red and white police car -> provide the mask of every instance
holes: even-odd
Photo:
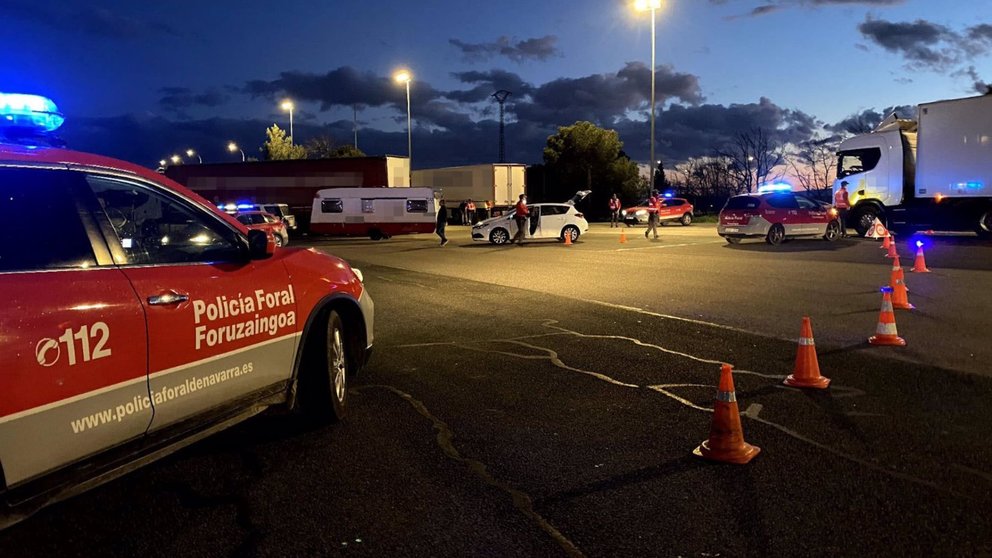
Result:
[[[665,194],[661,199],[662,205],[659,211],[659,224],[676,221],[685,226],[691,225],[693,218],[693,205],[686,199],[673,197],[669,194]],[[649,212],[649,200],[645,199],[633,207],[621,209],[621,213],[624,223],[630,226],[647,223]]]
[[[114,159],[44,146],[43,132],[52,133],[64,120],[50,100],[35,96],[0,94],[0,212],[8,221],[0,231],[0,288],[4,304],[0,316],[0,527],[11,524],[45,505],[110,479],[271,407],[281,406],[322,422],[343,418],[348,408],[348,379],[367,362],[373,343],[373,304],[359,272],[340,259],[313,250],[277,248],[264,231],[251,231],[194,193],[153,171]]]
[[[718,234],[732,244],[736,244],[745,238],[764,238],[770,245],[778,245],[789,237],[818,236],[828,241],[833,241],[841,236],[841,227],[837,211],[828,205],[794,193],[783,188],[773,188],[754,194],[748,194],[731,197],[721,211],[719,217]]]

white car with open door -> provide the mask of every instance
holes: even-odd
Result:
[[[567,234],[573,243],[590,228],[583,214],[577,211],[575,205],[592,191],[578,191],[571,200],[563,203],[541,203],[529,204],[528,229],[525,233],[525,240],[553,239],[563,242]],[[517,227],[512,209],[508,215],[490,218],[475,225],[472,229],[472,240],[477,241],[487,241],[496,245],[507,244],[516,235]]]

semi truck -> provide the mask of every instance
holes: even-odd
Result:
[[[468,200],[473,200],[479,210],[483,209],[486,201],[492,202],[495,215],[510,208],[518,201],[519,195],[525,193],[526,165],[515,163],[496,163],[432,169],[416,170],[412,172],[412,186],[417,187],[428,187],[439,193],[447,202],[449,208],[457,207],[459,203]]]
[[[852,137],[842,142],[838,151],[837,177],[833,186],[834,194],[839,190],[841,182],[847,181],[850,204],[847,225],[855,228],[861,236],[865,234],[877,217],[892,230],[903,233],[924,230],[955,231],[973,231],[983,238],[992,238],[992,95],[981,96],[919,104],[916,120],[901,119],[892,114],[870,133]]]

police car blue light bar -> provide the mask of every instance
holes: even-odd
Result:
[[[759,186],[758,193],[783,192],[787,192],[792,191],[792,185],[788,183],[782,182],[778,182],[774,183],[770,183]]]
[[[37,132],[53,132],[64,124],[64,118],[53,101],[45,97],[37,95],[4,93],[0,92],[0,127],[25,129]]]

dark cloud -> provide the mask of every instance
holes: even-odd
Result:
[[[230,95],[213,88],[200,93],[195,93],[191,89],[183,87],[165,87],[158,90],[162,95],[158,103],[164,111],[185,118],[189,117],[188,110],[196,106],[211,107],[217,107],[230,100]]]
[[[978,73],[974,66],[969,66],[969,67],[958,72],[954,75],[963,76],[970,80],[970,85],[967,90],[970,93],[977,93],[983,95],[992,92],[992,83],[983,79]]]
[[[475,87],[469,90],[451,91],[444,93],[447,98],[461,102],[469,103],[487,101],[492,93],[498,90],[510,90],[516,98],[522,98],[533,93],[533,86],[525,82],[516,74],[502,70],[495,69],[488,71],[469,71],[452,73],[453,77],[466,84],[475,85]]]
[[[868,39],[889,52],[900,54],[910,62],[926,66],[937,67],[953,63],[957,57],[956,44],[959,37],[946,27],[923,20],[912,22],[892,22],[881,20],[867,19],[858,26],[859,31]]]
[[[527,60],[545,60],[561,53],[556,46],[557,36],[550,35],[538,38],[533,38],[515,42],[506,36],[502,36],[490,43],[469,43],[456,39],[449,39],[449,43],[457,48],[462,53],[464,61],[471,62],[476,62],[488,60],[500,55],[518,63]]]
[[[21,0],[0,0],[0,12],[9,17],[44,25],[63,32],[77,32],[117,39],[140,39],[155,35],[182,36],[177,29],[162,22],[130,16],[117,11],[81,2],[70,2],[62,0],[37,1]]]
[[[582,120],[588,120],[603,126],[609,126],[632,111],[642,111],[646,109],[649,98],[651,70],[642,63],[628,63],[624,68],[613,74],[599,74],[578,78],[560,78],[534,88],[528,101],[514,103],[514,112],[519,120],[531,121],[540,125],[556,125]],[[678,99],[689,104],[697,104],[703,100],[697,76],[675,72],[671,67],[663,66],[656,71],[657,99],[659,106],[672,99]]]
[[[757,17],[774,13],[793,7],[804,7],[812,9],[835,6],[851,6],[882,7],[893,6],[903,4],[907,0],[769,0],[765,0],[745,13],[740,15],[727,16],[727,19],[738,19],[748,17]],[[742,4],[745,2],[733,2],[729,0],[708,0],[712,5]],[[750,0],[748,3],[755,3]]]
[[[914,119],[918,116],[916,107],[905,105],[893,106],[885,108],[880,111],[873,108],[866,109],[858,113],[852,114],[839,122],[825,126],[827,130],[840,134],[860,134],[869,132],[891,114],[895,113],[899,118]]]

